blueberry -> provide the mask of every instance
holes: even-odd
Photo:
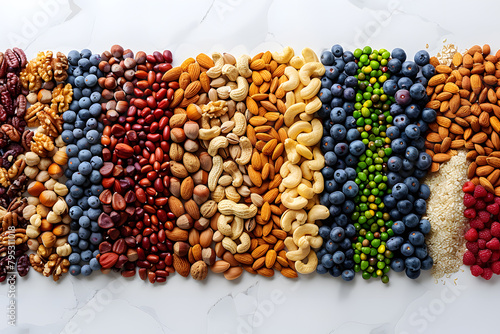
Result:
[[[88,211],[88,215],[91,220],[97,220],[100,214],[101,214],[101,210],[99,209],[89,208]]]
[[[353,87],[348,87],[344,89],[343,96],[345,100],[350,101],[354,101],[356,96],[356,92]]]
[[[91,224],[91,223],[90,219],[86,216],[81,216],[78,221],[80,227],[87,228],[89,228]]]
[[[413,85],[413,81],[409,78],[407,77],[403,77],[398,80],[398,88],[401,89],[409,90],[412,85]]]
[[[334,140],[338,141],[342,141],[346,137],[347,131],[345,127],[341,124],[336,124],[331,128],[330,133],[331,137],[332,136]]]
[[[355,206],[354,202],[350,201],[352,200],[347,200],[343,203],[342,210],[343,212],[347,214],[354,212]]]
[[[404,110],[402,106],[398,104],[394,103],[390,105],[389,111],[391,116],[393,116],[393,117],[401,114],[404,113]]]
[[[417,160],[419,157],[419,150],[412,146],[408,146],[405,153],[405,158],[409,161],[413,162]]]
[[[90,150],[93,156],[101,156],[103,148],[101,144],[99,143],[91,145]]]
[[[77,145],[80,150],[87,149],[91,148],[90,147],[90,145],[87,139],[86,138],[82,138],[77,141]],[[91,130],[94,131],[96,130]]]
[[[420,150],[424,150],[425,146],[425,140],[421,135],[419,138],[412,140],[410,144]],[[426,132],[420,129],[420,133]]]
[[[388,177],[387,185],[392,188],[394,185],[400,182],[402,182],[403,178],[398,174],[393,172],[389,172],[388,174],[387,172],[387,179]]]
[[[429,154],[428,154],[425,152],[421,152],[419,155],[418,159],[416,162],[416,167],[419,169],[423,170],[427,170],[432,164],[432,159]]]
[[[63,140],[66,144],[70,144],[73,143],[74,139],[74,136],[72,131],[68,130],[64,130],[61,135],[61,136]]]
[[[82,208],[84,210],[88,210],[89,208],[88,201],[88,197],[86,196],[84,196],[79,199],[78,200],[78,206]],[[87,211],[84,211],[83,215],[87,215]]]
[[[336,265],[334,267],[329,270],[330,275],[334,276],[332,277],[337,277],[341,276],[342,272],[342,268],[340,266]]]
[[[86,179],[80,172],[74,172],[71,179],[74,185],[81,186],[85,183]]]
[[[69,209],[69,215],[72,219],[77,220],[83,215],[83,209],[77,206],[74,206]]]
[[[101,229],[96,221],[92,221],[91,224],[90,230],[93,232],[97,232],[101,231]],[[93,242],[92,234],[91,233],[90,241]],[[96,243],[97,244],[101,243],[100,242],[100,241]],[[100,233],[97,234],[100,235]],[[102,239],[102,236],[101,237]]]
[[[387,64],[388,70],[393,73],[395,74],[400,72],[402,68],[402,61],[396,58],[392,58],[394,59],[389,60]]]
[[[70,189],[70,194],[73,198],[78,199],[82,197],[83,195],[83,189],[77,185],[73,185]]]
[[[405,106],[411,103],[411,97],[409,91],[405,89],[401,89],[397,91],[395,95],[395,99],[398,104],[402,106]]]
[[[402,159],[397,156],[392,156],[388,159],[387,164],[387,166],[390,171],[397,172],[402,169]]]
[[[360,140],[356,140],[352,142],[351,142],[349,146],[349,152],[355,156],[361,156],[365,151],[365,144]]]
[[[325,164],[328,166],[334,166],[337,162],[338,161],[337,157],[335,153],[331,151],[324,153],[325,160]]]
[[[403,183],[399,183],[392,187],[392,196],[397,200],[401,200],[406,198],[408,194],[408,187]]]
[[[81,261],[81,257],[80,254],[76,253],[71,253],[69,257],[68,258],[68,259],[71,265],[72,264],[77,264]]]
[[[336,81],[339,76],[341,71],[336,67],[334,66],[325,66],[325,76],[334,82]]]
[[[420,116],[421,110],[419,106],[415,104],[409,104],[405,109],[405,113],[409,118],[414,119],[418,119]]]
[[[335,123],[339,123],[339,124],[343,123],[346,119],[346,113],[344,109],[340,107],[334,107],[330,113],[330,119]]]
[[[397,202],[397,208],[400,213],[404,215],[408,214],[412,211],[413,207],[413,204],[408,200],[402,200]]]
[[[78,244],[78,246],[82,251],[88,249],[89,244],[88,241],[81,239],[80,240]]]
[[[335,263],[333,259],[333,258],[332,254],[327,253],[321,257],[321,263],[324,267],[329,269],[333,267]]]
[[[433,76],[435,75],[435,68],[433,65],[429,64],[422,66],[422,74],[425,78],[429,79]]]
[[[89,265],[83,265],[81,269],[81,274],[84,276],[89,276],[92,272],[92,270]]]
[[[345,172],[346,172],[348,180],[355,180],[357,176],[357,173],[355,169],[351,167],[347,167],[346,169],[345,167]]]
[[[100,206],[100,201],[98,197],[96,196],[90,196],[88,199],[88,203],[91,208],[99,208]]]
[[[392,229],[395,234],[400,235],[404,233],[405,231],[405,226],[403,222],[401,221],[395,221],[392,226]]]
[[[76,246],[78,244],[79,240],[78,234],[74,232],[73,232],[68,235],[68,243],[72,246]]]
[[[356,63],[354,62],[349,62],[345,65],[344,69],[345,73],[350,76],[353,76],[357,74],[358,67]]]
[[[78,230],[78,234],[81,240],[82,239],[87,240],[90,236],[90,231],[87,229],[82,227]]]
[[[333,97],[343,97],[343,89],[341,85],[337,83],[333,84],[330,90]]]
[[[62,116],[63,116],[63,118],[64,122],[68,122],[71,123],[75,122],[77,114],[72,110],[68,110],[64,112]]]
[[[333,262],[337,263],[335,264],[340,264],[344,262],[345,258],[345,253],[341,251],[337,250],[333,255]]]
[[[96,258],[91,258],[89,262],[89,267],[90,265],[91,270],[96,271],[101,269],[101,266],[99,262]]]
[[[392,195],[393,194],[385,195],[383,201],[385,206],[390,209],[395,208],[397,206],[397,202]]]
[[[102,182],[98,181],[96,182],[92,182],[94,183],[90,188],[90,192],[91,196],[96,196],[98,197],[102,192],[104,190],[102,185],[100,183]],[[102,180],[102,176],[98,178],[100,179],[98,180]],[[92,175],[91,173],[91,177],[92,179]],[[95,180],[90,180],[93,181]],[[98,172],[97,170],[96,172]],[[94,171],[93,172],[94,174]]]
[[[342,272],[342,279],[344,279],[346,281],[352,281],[354,279],[355,275],[355,274],[354,270],[350,269],[347,269]]]
[[[74,264],[70,265],[68,270],[69,272],[72,276],[76,276],[80,275],[81,271],[81,266],[77,264]]]
[[[79,52],[75,50],[71,50],[68,54],[67,57],[69,64],[74,65],[72,66],[77,66],[81,56]]]
[[[413,255],[414,251],[414,246],[411,244],[407,242],[403,244],[402,243],[400,250],[402,255],[403,255],[407,257]]]
[[[92,166],[89,161],[85,161],[81,163],[78,169],[81,174],[82,175],[87,176],[88,174],[89,176],[92,171]]]
[[[338,160],[335,166],[333,167],[335,170],[340,169],[345,169],[347,167],[345,162],[342,160]]]
[[[332,46],[331,50],[331,54],[335,56],[336,57],[341,57],[344,51],[341,45],[336,44]]]
[[[331,228],[327,226],[324,225],[319,228],[319,232],[318,232],[320,236],[324,239],[328,239],[330,235]]]
[[[348,219],[346,215],[342,213],[338,216],[334,218],[334,221],[336,225],[342,228],[344,228],[346,227],[348,223]]]
[[[425,240],[424,235],[424,234],[418,231],[414,231],[409,234],[408,239],[412,245],[417,246],[423,245]]]
[[[417,258],[422,260],[423,259],[428,255],[427,247],[424,243],[422,246],[418,247],[415,248],[415,255]]]
[[[402,65],[402,71],[401,69],[402,74],[408,77],[416,77],[419,71],[419,67],[415,62],[411,61],[404,61]]]
[[[334,242],[333,240],[329,239],[325,244],[325,249],[328,253],[333,254],[339,248],[339,244]]]
[[[349,198],[353,198],[357,196],[358,194],[359,189],[357,184],[353,181],[347,181],[344,185],[342,189],[343,193]]]
[[[329,199],[332,204],[336,205],[340,205],[344,203],[345,199],[345,195],[340,191],[335,191],[329,195]]]
[[[416,83],[412,85],[409,91],[412,99],[419,100],[423,99],[426,95],[426,91],[424,85],[423,85],[420,83]]]
[[[433,264],[433,260],[429,255],[421,261],[421,269],[424,270],[428,270],[432,268]]]
[[[400,134],[400,131],[398,127],[396,126],[391,126],[387,129],[386,133],[387,137],[391,138],[389,139],[394,139],[399,138]]]
[[[394,153],[398,154],[402,154],[405,152],[406,148],[406,143],[403,139],[399,138],[400,139],[393,140],[391,143],[391,148],[393,152]]]
[[[321,54],[321,58],[320,59],[322,64],[328,66],[330,66],[334,64],[335,58],[332,52],[326,50]]]
[[[429,53],[425,50],[420,50],[415,54],[414,59],[415,63],[420,66],[423,66],[429,63],[430,57]]]
[[[345,120],[344,125],[345,126],[347,130],[356,128],[357,127],[356,120],[353,116],[347,116]]]
[[[319,263],[316,268],[316,272],[319,274],[326,274],[328,271],[328,269],[324,267],[321,263]]]
[[[330,239],[335,242],[340,242],[344,239],[345,235],[345,232],[343,228],[341,227],[333,227],[330,234]]]
[[[338,169],[340,170],[336,170],[334,174],[334,180],[338,183],[342,184],[346,182],[347,180],[347,173],[344,171],[346,170]]]
[[[334,151],[338,157],[342,157],[346,156],[349,152],[349,148],[347,144],[345,143],[337,143],[335,146]]]
[[[400,48],[396,48],[392,51],[391,56],[393,58],[395,58],[403,62],[406,60],[406,54],[404,50]]]
[[[417,227],[420,221],[417,215],[413,213],[411,213],[403,217],[403,222],[407,228],[411,228],[412,229]]]
[[[398,87],[397,83],[393,80],[386,80],[383,85],[383,89],[384,93],[388,94],[388,95],[392,96],[395,94],[398,89]]]
[[[347,131],[346,140],[350,142],[351,142],[356,140],[360,138],[361,136],[358,130],[356,129],[350,129]]]
[[[413,271],[407,268],[405,272],[407,277],[411,279],[415,279],[419,277],[420,275],[420,270]]]
[[[328,166],[326,166],[321,170],[322,176],[323,174],[324,179],[329,179],[333,178],[334,173],[334,169]],[[326,161],[326,156],[325,159]]]
[[[322,103],[330,103],[333,97],[333,96],[330,89],[328,88],[322,88],[319,93],[318,95]]]
[[[351,238],[355,236],[356,234],[356,230],[353,224],[348,224],[345,229],[345,235],[347,238]]]
[[[352,52],[350,51],[345,51],[342,55],[342,57],[343,61],[347,63],[348,62],[352,62],[356,59],[355,58]]]
[[[419,188],[418,193],[419,198],[426,200],[429,198],[430,194],[430,188],[425,184],[421,184]]]
[[[349,88],[357,88],[358,84],[358,79],[356,77],[352,76],[348,76],[345,81],[345,86]]]
[[[77,140],[78,140],[84,137],[84,132],[83,130],[79,128],[75,128],[73,131],[73,135],[76,141]]]
[[[396,116],[393,121],[394,125],[401,131],[405,131],[405,128],[410,124],[410,120],[409,119],[405,114],[401,114]]]
[[[392,270],[393,270],[396,272],[401,272],[405,270],[405,264],[403,260],[398,258],[394,258],[391,262],[390,266]]]
[[[337,81],[341,84],[344,84],[344,82],[346,75],[343,71],[345,66],[345,64],[344,60],[340,59],[336,59],[335,62],[334,66],[341,72]]]
[[[426,132],[428,128],[428,126],[426,122],[421,120],[417,120],[415,124],[419,129],[421,134]],[[425,144],[425,140],[423,140],[424,145]],[[422,147],[423,149],[423,146]]]
[[[332,180],[326,180],[325,183],[325,190],[327,193],[331,193],[337,190],[338,190],[338,186],[335,180],[331,179]]]
[[[89,75],[85,77],[85,83],[87,87],[92,87],[96,85],[97,83],[97,76],[94,74],[89,74]]]

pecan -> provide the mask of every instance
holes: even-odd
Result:
[[[11,125],[7,124],[3,124],[0,128],[9,138],[11,141],[18,142],[21,138],[19,131]]]
[[[14,52],[10,49],[7,49],[4,55],[5,60],[7,61],[7,65],[12,69],[17,69],[20,67],[20,63],[18,58]]]
[[[14,198],[18,197],[21,193],[25,191],[25,187],[27,179],[27,177],[23,174],[22,174],[10,185],[6,193],[9,198]]]
[[[27,58],[23,50],[19,48],[15,47],[13,49],[14,52],[18,57],[20,61],[20,67],[23,68],[26,66],[27,62]]]
[[[8,175],[10,180],[12,180],[17,179],[24,170],[25,166],[26,168],[26,163],[24,157],[25,156],[20,156],[10,168],[8,171]]]
[[[5,59],[4,55],[1,51],[0,54],[0,78],[2,78],[6,76],[7,70],[7,63]]]
[[[16,107],[17,105],[16,112],[16,116],[20,118],[24,118],[27,108],[27,100],[25,96],[23,95],[18,95],[16,102]]]
[[[0,104],[0,122],[5,122],[7,118],[7,113],[3,106],[3,105]]]
[[[31,144],[34,134],[34,132],[30,130],[25,130],[22,135],[22,145],[26,152],[30,151],[31,149]],[[1,148],[1,144],[0,146]]]
[[[7,89],[12,97],[19,95],[20,89],[19,77],[14,73],[8,73],[7,76],[7,81],[6,85]]]
[[[12,99],[11,98],[6,86],[2,85],[1,87],[0,85],[0,102],[3,106],[7,114],[8,115],[12,115],[14,110],[13,109]]]

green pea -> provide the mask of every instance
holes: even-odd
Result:
[[[372,278],[377,278],[378,275],[379,277],[378,272],[379,271],[376,271],[372,273]]]
[[[386,232],[382,232],[381,235],[381,240],[382,240],[386,241],[388,238],[388,234]]]
[[[366,280],[370,279],[371,278],[371,274],[365,271],[362,273],[362,278]]]
[[[360,265],[356,264],[355,264],[353,269],[354,269],[355,272],[359,272],[361,269],[360,270]]]
[[[387,275],[383,275],[385,276],[382,276],[381,281],[385,284],[389,283],[389,277]]]
[[[367,272],[372,273],[376,270],[375,269],[373,266],[369,266],[366,270]]]
[[[359,59],[361,63],[365,64],[366,63],[367,63],[369,59],[367,54],[362,54],[364,55],[361,55]],[[366,53],[365,51],[364,53]]]
[[[367,261],[361,261],[361,262],[360,266],[361,270],[366,270],[368,268],[369,264],[369,262]]]
[[[361,250],[364,254],[368,254],[367,255],[371,253],[371,248],[369,247],[362,247]]]
[[[380,63],[377,61],[372,61],[371,60],[370,65],[374,70],[378,70],[380,66]]]
[[[364,126],[365,124],[365,122],[363,118],[358,118],[356,122],[356,125],[360,126]]]
[[[378,255],[376,257],[378,261],[385,261],[385,259],[384,255],[380,254],[376,254]]]
[[[353,224],[356,230],[359,231],[361,227],[359,223],[357,223],[357,222]],[[355,216],[357,214],[359,218],[359,213],[355,212],[357,213],[353,213],[353,216],[352,214],[351,218],[353,221],[357,220],[357,217],[352,217]]]
[[[393,120],[393,118],[390,114],[390,116],[387,116],[386,119],[387,123],[388,123],[392,124]]]
[[[377,254],[377,249],[375,248],[371,248],[370,251],[370,256],[375,257]]]
[[[365,46],[363,49],[363,54],[368,55],[372,53],[372,48],[369,46]]]
[[[382,261],[384,261],[386,265],[389,265],[391,261],[391,259],[387,258],[386,258]]]
[[[360,263],[361,260],[359,255],[358,254],[354,254],[353,257],[354,262],[356,263]]]
[[[386,264],[383,262],[378,262],[377,264],[377,268],[382,270],[383,269],[385,268]]]
[[[360,224],[364,224],[366,221],[367,220],[365,216],[360,215],[358,219],[358,221]]]
[[[390,271],[390,267],[388,266],[387,266],[383,269],[383,273],[385,274],[389,272]]]
[[[380,239],[373,239],[371,242],[372,247],[378,248],[380,245]]]
[[[387,233],[390,237],[394,236],[394,231],[392,229],[388,229],[387,232]]]
[[[369,172],[372,173],[374,172],[376,168],[375,167],[374,165],[370,165],[368,168]]]
[[[358,178],[362,181],[364,182],[367,179],[366,174],[362,173],[358,173]],[[362,162],[360,162],[359,165],[362,164],[364,164],[366,167],[366,163]]]

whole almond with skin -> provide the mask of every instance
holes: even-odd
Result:
[[[263,267],[257,270],[257,272],[258,274],[263,276],[266,277],[270,277],[274,276],[274,270],[270,269],[266,267]]]
[[[298,274],[293,270],[289,268],[284,268],[280,271],[282,275],[288,278],[297,278],[298,276]]]
[[[184,203],[184,208],[187,213],[190,216],[195,220],[198,220],[200,217],[200,213],[198,205],[192,199]]]
[[[239,266],[235,267],[232,267],[225,271],[224,273],[224,277],[228,280],[234,280],[240,277],[243,272],[243,268]]]
[[[192,253],[195,260],[198,261],[202,260],[202,250],[201,245],[197,244],[192,247]]]
[[[473,143],[479,144],[483,143],[488,139],[488,135],[486,133],[482,132],[475,134],[471,139]]]
[[[234,258],[239,262],[243,264],[250,265],[254,262],[254,261],[253,257],[250,254],[246,253],[240,254],[236,253],[238,254],[234,254]]]
[[[257,270],[261,268],[265,265],[265,258],[264,256],[255,260],[253,264],[252,265],[252,269]]]
[[[475,174],[480,177],[484,177],[490,175],[493,171],[495,169],[493,166],[489,165],[484,165],[486,166],[480,166],[476,168]]]
[[[495,190],[491,183],[484,177],[480,177],[479,180],[480,183],[488,192],[493,193],[495,192]]]
[[[167,82],[174,81],[178,79],[183,72],[182,68],[180,67],[173,67],[165,73],[162,77],[162,81]]]
[[[193,179],[189,176],[182,181],[180,188],[180,194],[182,198],[182,199],[187,200],[191,198],[193,194],[194,187],[194,183]]]
[[[500,178],[500,169],[495,169],[487,178],[487,179],[491,184],[495,184]]]
[[[170,164],[170,170],[173,176],[183,179],[187,177],[189,175],[188,172],[183,164],[178,163],[174,161],[171,161]]]
[[[496,157],[490,157],[486,158],[487,164],[496,168],[500,168],[500,158]]]
[[[184,207],[181,201],[177,198],[173,196],[170,196],[168,200],[168,204],[171,212],[177,217],[179,217],[185,213]]]
[[[181,276],[186,277],[189,275],[191,266],[189,262],[186,258],[182,257],[182,258],[174,254],[173,260],[173,264],[175,271],[181,275]]]
[[[268,268],[272,268],[276,260],[277,256],[277,254],[275,250],[274,249],[270,249],[267,253],[265,259],[265,266]]]
[[[209,247],[212,241],[213,235],[214,234],[212,229],[211,228],[207,228],[207,229],[200,233],[200,243],[201,247],[205,248]]]
[[[201,53],[197,56],[196,57],[196,61],[200,66],[205,68],[208,69],[214,66],[215,65],[213,60],[210,57],[203,53]]]
[[[184,93],[184,97],[187,99],[189,99],[196,95],[200,90],[201,89],[201,85],[200,81],[196,80],[196,81],[190,83],[185,89]]]
[[[449,161],[451,158],[452,157],[448,154],[440,153],[433,155],[433,161],[439,163],[443,163]]]
[[[261,257],[264,256],[269,249],[269,245],[266,244],[258,246],[252,253],[251,252],[252,257],[256,259]]]
[[[174,227],[172,231],[168,230],[165,230],[165,233],[168,239],[175,242],[176,241],[187,241],[188,239],[188,231],[180,229],[179,227]]]
[[[227,262],[223,260],[218,260],[209,268],[215,273],[222,273],[229,269],[230,268],[230,264]]]

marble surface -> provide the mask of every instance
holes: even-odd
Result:
[[[492,330],[497,317],[495,289],[499,289],[500,281],[497,277],[487,282],[462,271],[438,282],[425,272],[416,282],[392,272],[389,286],[374,280],[365,283],[359,276],[351,284],[328,276],[312,275],[293,281],[280,276],[265,280],[248,274],[233,282],[228,282],[221,276],[212,275],[202,283],[176,276],[169,278],[166,284],[153,286],[138,279],[124,279],[119,276],[95,274],[89,278],[65,276],[60,282],[55,283],[33,271],[16,283],[17,321],[15,328],[7,324],[8,285],[0,284],[0,306],[5,315],[0,322],[1,333],[186,333],[396,333],[462,333]],[[1,50],[16,45],[25,49],[29,58],[34,57],[37,51],[50,49],[66,52],[72,49],[90,48],[93,52],[101,52],[117,42],[136,51],[172,50],[175,64],[200,52],[223,51],[237,55],[244,52],[251,54],[269,49],[275,51],[288,44],[298,50],[307,45],[318,52],[338,42],[350,50],[369,44],[376,48],[403,47],[409,55],[426,46],[432,55],[442,49],[443,41],[454,43],[461,49],[477,44],[490,43],[493,49],[499,48],[491,22],[496,22],[499,6],[497,1],[405,1],[401,0],[301,1],[296,0],[254,1],[231,0],[193,1],[95,1],[73,0],[1,1],[0,42]]]

